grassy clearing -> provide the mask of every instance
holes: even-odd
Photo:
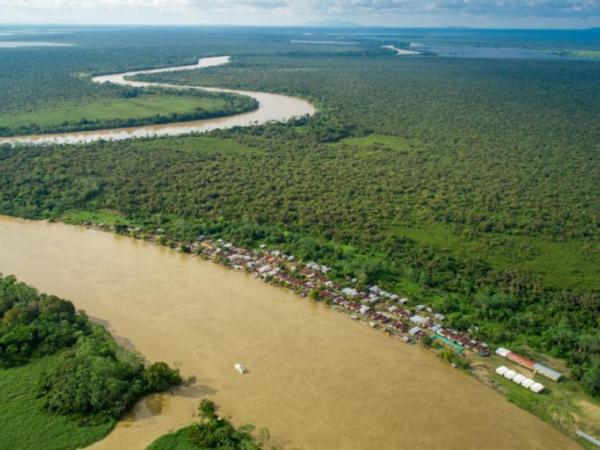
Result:
[[[77,210],[75,211],[69,211],[62,216],[62,220],[66,223],[76,225],[82,224],[87,222],[96,223],[102,223],[111,226],[118,224],[125,224],[128,222],[121,213],[115,211],[109,210],[85,211],[87,210]]]
[[[593,289],[600,285],[600,275],[596,269],[600,264],[600,252],[589,243],[582,240],[572,240],[564,242],[556,242],[537,237],[504,235],[491,233],[483,234],[473,238],[463,235],[457,227],[436,223],[431,223],[412,227],[396,227],[395,231],[417,241],[431,245],[441,250],[458,253],[460,256],[480,259],[489,263],[494,269],[514,268],[534,272],[542,278],[548,285],[578,289]]]
[[[114,422],[106,423],[99,426],[81,426],[75,421],[64,416],[51,414],[41,409],[36,398],[36,388],[41,373],[50,368],[58,359],[58,355],[39,359],[20,367],[8,369],[0,369],[0,396],[2,403],[0,410],[0,424],[2,424],[2,433],[0,433],[0,450],[38,450],[42,448],[57,450],[74,449],[84,447],[103,438],[114,426]]]
[[[81,104],[70,102],[39,108],[26,113],[0,116],[0,127],[11,129],[16,129],[34,124],[40,127],[55,127],[67,123],[77,123],[83,120],[92,121],[105,121],[135,119],[144,119],[160,115],[165,115],[173,113],[186,114],[192,113],[200,109],[208,111],[219,111],[225,108],[227,103],[224,99],[193,96],[154,94],[125,99],[100,99]]]

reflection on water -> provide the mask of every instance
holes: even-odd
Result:
[[[108,321],[111,331],[130,340],[133,346],[151,361],[163,361],[180,367],[184,377],[196,376],[196,383],[140,403],[132,415],[94,449],[141,450],[161,434],[191,422],[201,398],[209,397],[221,407],[220,414],[232,416],[236,423],[250,423],[269,428],[275,442],[289,448],[320,449],[472,449],[517,450],[576,449],[577,445],[559,432],[515,406],[465,373],[454,369],[420,347],[403,344],[312,301],[265,284],[252,277],[151,244],[93,230],[57,224],[0,217],[0,271],[13,274],[42,290],[68,298],[93,317]],[[241,376],[232,366],[241,361],[251,372]]]

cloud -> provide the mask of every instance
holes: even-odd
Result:
[[[479,0],[426,0],[422,1],[416,0],[320,0],[314,3],[313,7],[325,12],[350,13],[360,11],[384,13],[412,14],[445,13],[477,15],[525,15],[565,17],[579,15],[583,16],[590,15],[600,16],[600,0]]]
[[[0,0],[0,7],[5,7],[42,10],[70,10],[75,9],[96,10],[103,10],[134,9],[138,8],[147,9],[186,9],[195,10],[199,9],[212,10],[233,9],[237,8],[270,9],[276,9],[290,6],[285,0]]]
[[[600,0],[0,0],[0,8],[6,8],[32,10],[94,10],[119,12],[119,10],[154,9],[197,12],[250,10],[258,12],[277,11],[284,11],[290,14],[299,13],[330,17],[341,16],[351,16],[358,17],[362,14],[382,14],[415,15],[451,14],[483,16],[504,16],[569,17],[600,17]]]

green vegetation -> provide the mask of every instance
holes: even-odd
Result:
[[[72,303],[54,296],[39,293],[11,276],[0,277],[0,391],[6,401],[0,414],[3,419],[3,435],[0,439],[0,448],[38,448],[41,441],[50,448],[76,448],[99,439],[109,432],[120,417],[142,396],[152,392],[163,391],[181,382],[178,372],[159,362],[145,367],[140,356],[120,347],[103,327],[89,321],[85,314],[76,312]]]
[[[194,91],[175,91],[170,93],[157,90],[140,90],[134,89],[124,93],[125,98],[98,99],[88,102],[69,102],[40,107],[26,113],[0,115],[0,135],[39,134],[80,130],[125,127],[140,125],[206,119],[245,112],[259,107],[257,102],[251,98],[228,94],[218,94]]]
[[[81,423],[71,417],[53,414],[42,408],[37,397],[37,387],[40,379],[47,371],[52,370],[60,360],[60,354],[37,359],[25,365],[8,369],[0,369],[0,396],[2,400],[2,408],[0,408],[0,423],[2,423],[2,432],[0,436],[0,450],[12,450],[16,448],[23,450],[39,450],[41,441],[46,449],[70,449],[81,448],[101,439],[115,426],[114,420],[98,424]]]
[[[206,450],[210,449],[225,450],[259,450],[265,448],[269,436],[266,430],[261,430],[259,439],[255,439],[251,434],[254,429],[252,425],[245,425],[236,429],[228,420],[217,415],[214,403],[208,400],[202,400],[199,410],[200,420],[196,423],[161,437],[149,446],[148,450]]]

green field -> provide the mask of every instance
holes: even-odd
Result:
[[[2,403],[0,410],[0,420],[2,431],[0,435],[0,450],[36,450],[43,449],[64,450],[84,447],[104,437],[114,427],[114,421],[95,426],[83,426],[79,424],[77,419],[50,413],[42,409],[39,401],[36,397],[37,387],[41,374],[52,367],[59,359],[58,354],[33,361],[23,366],[7,369],[0,369],[0,396]]]
[[[189,95],[161,93],[143,93],[131,98],[114,98],[96,99],[80,102],[69,101],[51,105],[44,105],[26,112],[0,114],[0,135],[36,134],[65,131],[131,126],[208,118],[237,113],[253,109],[255,102],[251,99],[228,95],[194,93]]]
[[[0,127],[17,128],[35,124],[41,127],[47,127],[58,126],[65,122],[78,122],[82,120],[99,121],[149,118],[158,115],[166,115],[172,113],[191,113],[200,109],[211,111],[218,111],[226,106],[225,100],[216,98],[205,98],[190,96],[168,95],[143,95],[139,97],[127,99],[116,99],[96,100],[88,103],[78,104],[70,102],[37,109],[25,114],[4,115],[0,117]]]

